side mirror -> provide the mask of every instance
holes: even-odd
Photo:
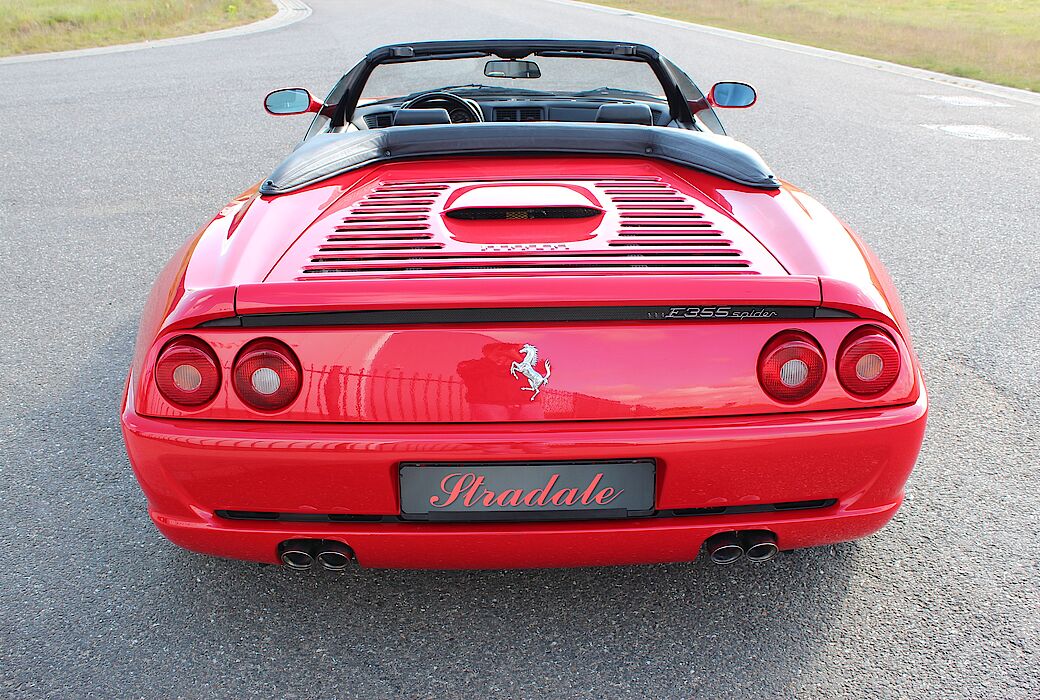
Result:
[[[272,115],[294,115],[312,112],[316,113],[322,108],[321,103],[314,99],[306,89],[300,88],[285,88],[271,92],[265,97],[264,104],[265,110]]]
[[[518,79],[535,79],[541,77],[540,69],[537,63],[530,61],[508,60],[491,60],[486,63],[484,69],[484,75],[488,77]]]
[[[746,83],[736,82],[720,82],[713,85],[708,95],[708,101],[712,106],[722,108],[747,108],[755,104],[757,97],[755,89]]]

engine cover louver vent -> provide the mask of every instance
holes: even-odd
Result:
[[[319,222],[302,237],[297,247],[279,263],[295,270],[295,279],[332,279],[362,276],[403,277],[558,274],[567,275],[634,271],[652,274],[782,275],[787,273],[755,239],[736,223],[655,176],[592,180],[538,181],[515,183],[459,181],[400,181],[377,184],[337,213]],[[509,188],[540,192],[547,202],[552,189],[590,201],[588,207],[557,204],[564,212],[553,212],[554,205],[450,208],[450,204],[478,190],[493,198],[506,199]]]
[[[623,180],[598,182],[597,186],[607,195],[619,214],[618,236],[609,242],[610,247],[630,247],[664,249],[689,246],[722,249],[739,255],[740,251],[733,247],[733,241],[724,237],[722,231],[714,226],[697,204],[670,186],[660,182]]]
[[[353,206],[311,258],[311,263],[320,267],[305,269],[305,273],[322,273],[328,264],[338,264],[392,253],[439,250],[445,244],[433,240],[429,224],[430,209],[435,200],[448,186],[432,184],[428,186],[402,185],[388,185],[376,188],[369,196]]]

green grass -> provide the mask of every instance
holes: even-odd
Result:
[[[198,33],[252,22],[274,14],[276,7],[268,0],[0,0],[0,56],[65,50],[125,43]]]
[[[594,0],[600,4],[705,24],[896,62],[954,75],[1040,91],[1040,0]]]

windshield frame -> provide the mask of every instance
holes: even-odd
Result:
[[[324,105],[312,122],[305,139],[323,130],[327,125],[331,128],[345,127],[350,122],[358,105],[358,101],[373,70],[380,65],[420,61],[453,60],[463,58],[482,58],[521,59],[531,56],[578,58],[592,58],[644,62],[651,68],[662,87],[672,119],[688,128],[698,128],[690,105],[705,101],[704,95],[684,73],[678,81],[672,71],[678,69],[655,50],[645,45],[616,42],[564,40],[476,40],[472,41],[427,42],[384,46],[372,51],[337,82],[324,100]],[[680,80],[686,90],[680,88]],[[689,94],[692,88],[697,94]]]
[[[667,102],[664,85],[646,62],[596,56],[547,56],[540,54],[536,56],[541,69],[540,79],[524,80],[501,77],[484,77],[482,70],[489,56],[451,60],[430,66],[428,61],[383,62],[375,65],[361,91],[358,106],[409,100],[430,92],[445,92],[479,98],[538,98],[558,99],[601,98],[632,99],[663,104]]]

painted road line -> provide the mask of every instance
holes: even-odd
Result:
[[[1007,108],[1012,106],[1010,105],[982,98],[970,96],[928,95],[917,95],[921,98],[941,102],[952,106],[963,107],[976,107]]]
[[[984,125],[954,125],[932,124],[920,124],[925,128],[938,131],[969,140],[997,140],[1030,141],[1031,137],[1006,132]]]

